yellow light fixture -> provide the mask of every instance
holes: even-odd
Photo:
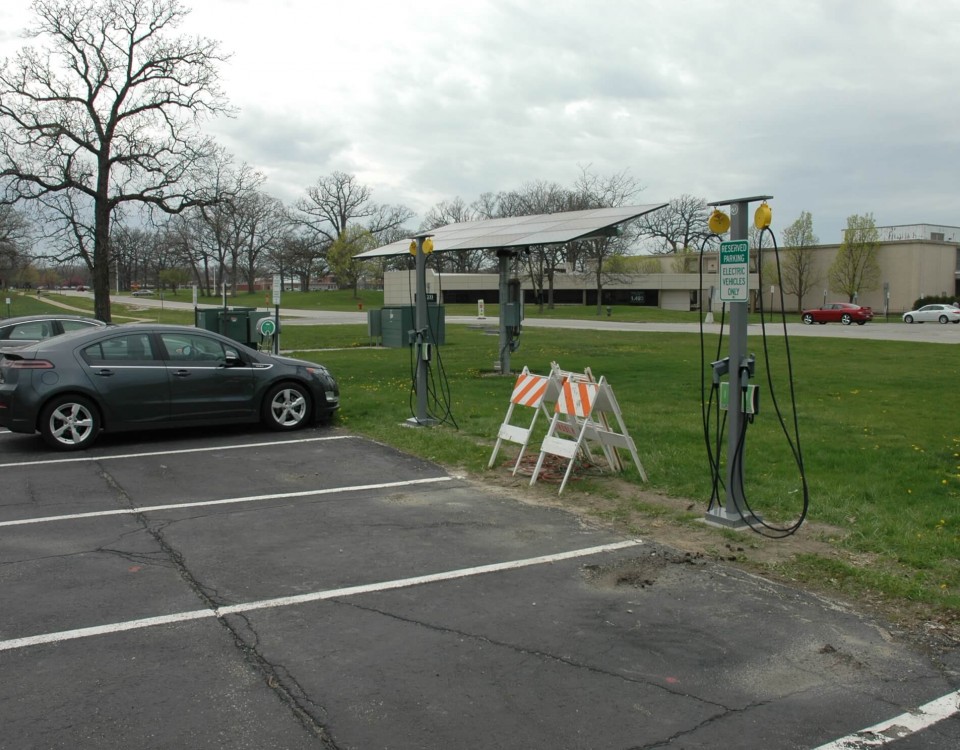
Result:
[[[416,255],[417,251],[417,244],[415,240],[411,240],[409,247],[409,251],[411,255]]]
[[[728,215],[716,208],[715,208],[708,221],[708,226],[713,233],[719,235],[726,233],[730,229],[731,221]]]
[[[772,210],[766,201],[763,201],[756,210],[754,220],[755,227],[759,230],[762,230],[770,226],[772,219]]]
[[[423,245],[423,252],[426,254],[431,254],[434,249],[434,243],[432,238],[430,236],[424,240]]]

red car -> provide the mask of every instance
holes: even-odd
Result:
[[[841,302],[837,303],[829,303],[819,308],[802,311],[802,322],[809,325],[814,323],[825,324],[829,322],[839,322],[845,325],[856,323],[860,326],[873,319],[872,308],[849,303]]]

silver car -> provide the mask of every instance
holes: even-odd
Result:
[[[16,317],[0,320],[0,349],[10,349],[24,347],[68,332],[107,326],[102,321],[87,317],[63,314],[39,314],[37,315]]]
[[[906,323],[912,323],[937,322],[944,324],[950,322],[955,323],[960,323],[960,308],[947,304],[929,304],[921,307],[917,310],[910,311],[903,314],[903,321]]]

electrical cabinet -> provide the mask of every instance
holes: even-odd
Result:
[[[380,315],[380,329],[383,346],[396,348],[407,347],[411,342],[411,333],[415,328],[416,310],[411,305],[401,307],[385,307],[378,311]],[[434,344],[445,344],[445,313],[443,305],[428,305],[427,309],[428,317],[428,329],[425,336],[425,341]]]

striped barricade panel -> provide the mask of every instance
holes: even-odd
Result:
[[[521,445],[521,449],[514,465],[512,474],[516,474],[525,452],[538,417],[542,410],[549,420],[550,415],[544,403],[545,399],[556,400],[559,396],[562,381],[554,376],[542,376],[530,372],[528,368],[524,366],[515,383],[506,415],[499,429],[496,443],[487,468],[492,468],[504,440]],[[534,413],[529,425],[525,427],[511,424],[514,409],[517,405],[534,409]]]

